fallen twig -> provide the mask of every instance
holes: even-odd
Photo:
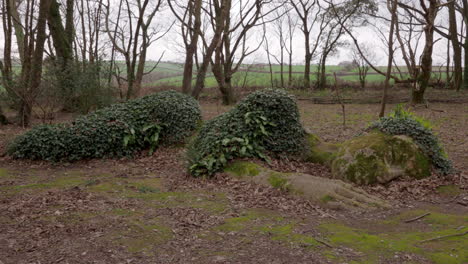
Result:
[[[430,213],[426,213],[424,214],[419,216],[411,219],[406,220],[403,222],[408,223],[413,222],[425,217],[429,215],[430,215]]]
[[[325,241],[322,240],[314,237],[315,240],[320,243],[330,248],[334,248],[334,247]]]
[[[450,235],[440,236],[424,240],[423,240],[418,243],[423,243],[433,241],[442,239],[452,237],[463,236],[467,234],[468,234],[468,229],[467,231],[460,233]]]

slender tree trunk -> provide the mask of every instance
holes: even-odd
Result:
[[[461,87],[462,77],[462,61],[461,48],[458,37],[457,27],[457,23],[455,9],[455,2],[453,1],[448,4],[449,10],[449,22],[450,40],[452,44],[453,50],[453,61],[454,65],[453,78],[453,83],[455,90],[459,91]]]
[[[285,47],[281,46],[280,63],[280,71],[281,77],[280,79],[281,83],[281,87],[283,88],[285,87],[284,76],[284,48]]]
[[[466,36],[465,34],[464,51],[464,67],[463,84],[463,88],[466,90],[468,90],[468,27],[465,31]]]
[[[381,107],[379,115],[379,117],[383,117],[385,115],[385,111],[387,98],[388,89],[390,84],[390,77],[392,70],[392,66],[394,50],[393,47],[394,37],[393,39],[396,20],[396,18],[397,0],[388,0],[386,1],[391,1],[391,22],[389,35],[388,48],[388,59],[386,77],[385,81],[383,94],[381,103]]]
[[[15,34],[17,42],[19,57],[20,55],[20,61],[23,62],[24,60],[25,47],[24,32],[23,27],[20,22],[20,18],[17,6],[17,0],[5,0],[5,2],[8,2],[9,12],[12,18],[12,23],[15,30]]]
[[[193,28],[187,30],[192,31],[191,41],[186,50],[186,56],[184,68],[182,88],[182,92],[189,95],[192,91],[193,65],[194,67],[194,55],[196,54],[198,45],[198,40],[200,35],[201,27],[201,14],[202,0],[195,0],[193,6],[189,7],[193,10],[194,21]]]
[[[305,61],[304,80],[304,87],[305,89],[309,89],[311,84],[310,79],[311,67],[311,63],[312,55],[310,49],[310,33],[305,33],[305,46],[306,44],[305,51],[306,49],[305,56]]]
[[[292,61],[292,50],[290,54],[289,52],[289,62],[288,79],[288,86],[291,87],[292,85],[293,78],[292,75],[293,68]]]
[[[325,89],[326,87],[326,65],[327,53],[322,54],[322,58],[319,66],[320,68],[319,72],[320,72],[318,79],[318,85],[317,85],[319,89]]]

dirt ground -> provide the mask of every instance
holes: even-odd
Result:
[[[97,160],[60,164],[12,160],[4,156],[0,161],[0,263],[334,263],[468,263],[468,113],[468,106],[461,104],[431,104],[430,108],[417,108],[413,111],[431,121],[459,172],[449,177],[434,176],[418,181],[399,180],[384,186],[371,186],[366,190],[391,202],[392,209],[378,210],[370,212],[354,212],[330,210],[286,193],[229,178],[221,173],[211,180],[193,179],[187,174],[183,147],[161,148],[150,157],[145,153],[133,160]],[[327,142],[339,142],[353,137],[375,119],[379,109],[378,105],[345,105],[346,125],[343,127],[343,113],[340,105],[319,105],[306,101],[298,101],[304,126]],[[274,161],[272,166],[290,171],[302,171],[327,178],[329,171],[322,166],[296,162]],[[212,101],[204,101],[202,105],[204,119],[210,119],[230,109]],[[4,151],[6,143],[24,130],[13,126],[0,128],[0,152]]]

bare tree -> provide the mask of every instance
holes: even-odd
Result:
[[[438,0],[428,0],[429,4],[428,6],[424,0],[419,0],[419,6],[411,5],[399,2],[398,5],[407,11],[408,14],[412,16],[423,25],[424,35],[425,37],[424,48],[422,52],[420,66],[420,72],[416,81],[417,81],[415,86],[413,86],[411,102],[413,104],[420,104],[425,102],[424,94],[429,84],[432,72],[432,60],[434,42],[435,24],[435,20],[439,11],[441,6]]]
[[[181,33],[185,47],[186,53],[184,68],[182,87],[182,92],[188,94],[192,93],[192,82],[194,63],[194,59],[197,51],[198,43],[201,32],[201,28],[202,20],[201,22],[202,0],[188,0],[185,5],[178,1],[174,0],[168,0],[169,5],[173,13],[180,23]]]
[[[362,89],[365,89],[367,82],[367,75],[370,68],[369,64],[366,61],[366,60],[362,58],[365,57],[373,63],[375,63],[376,55],[373,51],[371,47],[372,46],[367,43],[363,43],[365,44],[360,44],[364,53],[363,57],[359,52],[356,47],[356,45],[354,45],[351,51],[353,60],[353,64],[355,64],[358,71],[359,82]]]
[[[148,48],[156,41],[162,38],[169,30],[158,27],[152,27],[153,20],[158,12],[162,9],[163,0],[152,1],[146,0],[138,0],[134,1],[126,0],[120,0],[124,5],[119,5],[123,9],[122,15],[116,20],[112,20],[110,7],[111,5],[110,0],[108,0],[105,8],[106,26],[106,30],[113,46],[125,59],[126,73],[125,79],[127,86],[126,98],[127,100],[136,96],[139,92],[143,78],[143,76],[154,70],[157,64],[149,71],[145,71],[147,52]],[[111,31],[111,26],[116,27]]]
[[[319,41],[318,40],[321,36],[323,34],[323,30],[326,26],[326,22],[322,19],[319,27],[320,29],[316,37],[317,41],[313,44],[310,42],[312,41],[311,37],[312,29],[319,20],[319,15],[322,10],[320,5],[318,5],[317,0],[290,0],[290,3],[293,7],[300,21],[300,28],[304,36],[305,46],[305,58],[304,81],[304,88],[310,88],[311,84],[310,78],[311,70],[311,62],[314,54],[318,46]]]
[[[286,37],[287,41],[287,45],[285,45],[285,49],[287,54],[288,54],[288,87],[291,87],[293,78],[292,76],[293,68],[293,46],[294,48],[293,41],[295,36],[295,32],[297,28],[299,22],[298,18],[293,12],[289,11],[287,12],[286,13],[287,31],[287,35]]]
[[[385,111],[387,98],[388,89],[390,85],[390,80],[391,76],[393,59],[394,51],[393,42],[394,44],[394,34],[397,17],[397,12],[398,0],[387,0],[387,7],[391,15],[390,30],[389,29],[388,39],[389,43],[388,44],[388,56],[387,71],[385,81],[383,94],[381,103],[381,107],[379,117],[383,117],[385,115]]]
[[[0,64],[5,87],[13,97],[18,100],[18,118],[21,125],[26,127],[30,125],[33,106],[38,93],[39,87],[41,82],[43,59],[47,34],[46,30],[47,26],[47,18],[49,14],[52,0],[42,0],[36,5],[33,0],[28,0],[22,3],[25,10],[24,21],[20,20],[16,1],[4,0],[2,6],[4,13],[3,17],[4,25],[5,42],[4,61]],[[16,32],[18,47],[21,59],[21,70],[17,82],[13,85],[11,52],[13,27]]]
[[[204,28],[203,32],[201,32],[201,37],[203,44],[203,50],[202,61],[198,68],[195,86],[192,92],[192,96],[198,99],[204,87],[205,77],[211,62],[212,62],[212,57],[215,51],[222,43],[222,36],[226,22],[226,17],[229,16],[231,7],[231,0],[209,0],[208,6],[203,8],[204,14],[207,21],[206,25],[210,24],[212,31],[212,35],[210,38],[208,28]]]
[[[216,79],[222,95],[223,104],[230,105],[236,101],[231,81],[234,73],[236,73],[246,57],[258,50],[261,46],[261,43],[251,49],[247,42],[248,34],[252,28],[261,25],[265,22],[264,18],[278,9],[278,6],[274,6],[267,11],[263,10],[272,2],[269,0],[239,1],[233,6],[231,0],[225,0],[227,10],[229,10],[229,15],[225,16],[223,26],[222,37],[220,45],[216,47],[214,59],[212,64],[213,68],[213,73]],[[235,16],[230,13],[236,8],[237,15]]]

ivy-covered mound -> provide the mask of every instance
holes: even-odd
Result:
[[[370,126],[370,129],[376,129],[386,134],[393,135],[405,135],[413,139],[413,140],[423,152],[423,153],[429,157],[433,166],[443,174],[447,175],[453,172],[453,166],[442,146],[441,143],[433,131],[430,122],[423,119],[406,110],[399,104],[394,111],[388,116],[382,118]]]
[[[108,107],[78,118],[72,124],[44,125],[38,126],[18,137],[10,144],[7,153],[15,158],[39,160],[60,161],[72,161],[91,158],[116,157],[129,156],[142,149],[150,148],[151,153],[160,141],[166,144],[178,142],[190,135],[197,127],[201,119],[201,112],[198,102],[191,97],[174,91],[166,91],[144,97]]]
[[[452,171],[452,166],[438,140],[429,127],[429,123],[404,110],[400,105],[387,117],[382,118],[370,126],[367,133],[343,143],[332,163],[332,173],[337,178],[344,179],[359,184],[385,183],[403,175],[418,179],[430,176],[432,165],[446,175]]]
[[[252,93],[230,111],[221,115],[205,124],[198,135],[189,147],[188,154],[190,165],[190,172],[195,176],[211,175],[224,167],[229,160],[239,157],[256,157],[266,159],[266,153],[285,155],[295,155],[302,154],[306,147],[305,133],[300,121],[299,111],[293,97],[282,90],[274,89],[266,89]]]

